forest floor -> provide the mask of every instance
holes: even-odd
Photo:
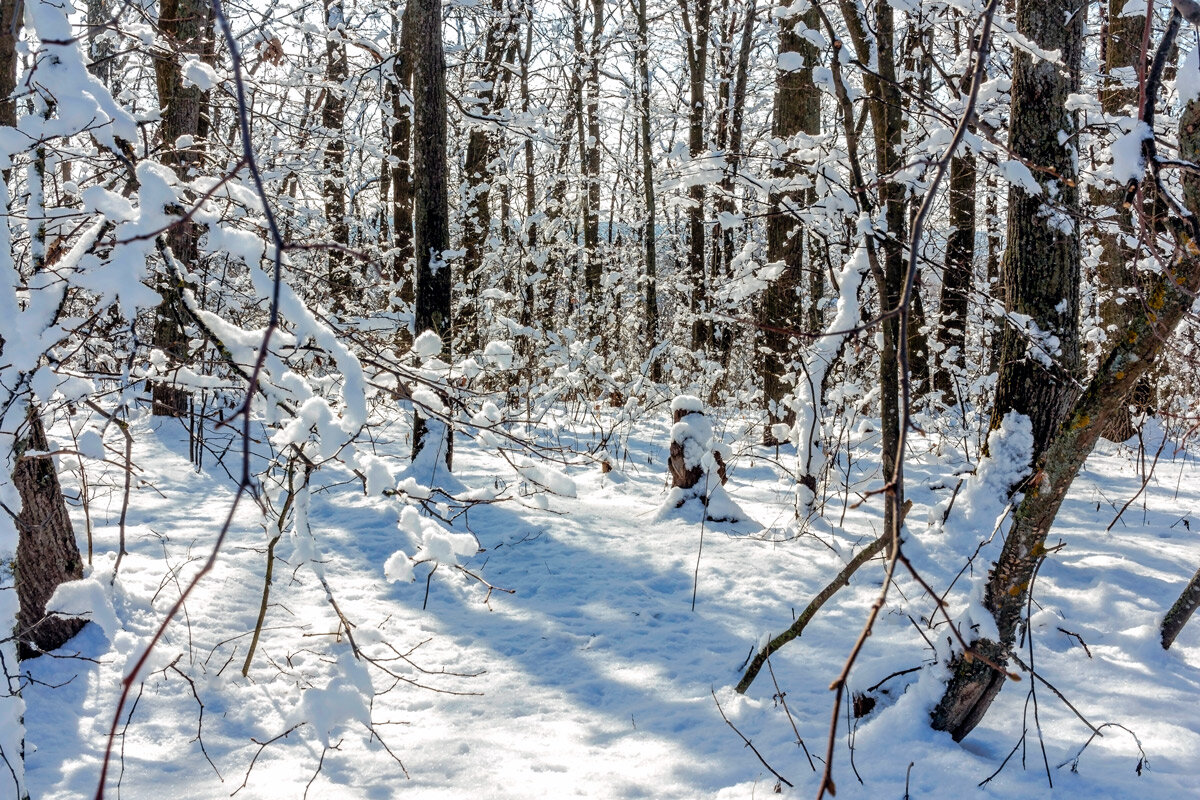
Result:
[[[481,551],[435,571],[418,564],[413,582],[389,583],[383,565],[397,548],[415,552],[395,497],[366,497],[350,472],[333,464],[315,472],[309,514],[312,535],[285,532],[278,549],[269,613],[248,677],[241,673],[261,598],[269,522],[251,500],[242,503],[216,563],[153,652],[118,720],[107,798],[189,798],[749,798],[770,796],[778,782],[733,728],[786,780],[783,796],[815,797],[834,705],[830,688],[880,591],[882,561],[870,562],[770,664],[744,697],[731,691],[748,656],[765,635],[778,633],[880,528],[882,500],[870,424],[859,425],[825,493],[824,515],[798,534],[793,528],[793,453],[753,445],[759,433],[744,418],[718,420],[734,451],[727,490],[748,518],[739,524],[701,522],[694,512],[663,511],[669,423],[664,412],[624,426],[610,444],[619,468],[607,476],[590,460],[520,473],[493,448],[459,439],[455,475],[413,478],[512,498],[460,513],[454,528],[475,534]],[[1090,728],[1043,682],[1009,682],[979,728],[960,744],[928,728],[928,712],[940,688],[938,668],[922,669],[948,636],[934,604],[908,575],[899,575],[848,683],[877,702],[861,720],[841,713],[834,750],[837,799],[1002,797],[1177,798],[1194,796],[1200,772],[1200,620],[1191,622],[1169,653],[1158,644],[1158,623],[1200,562],[1200,462],[1168,440],[1144,492],[1106,529],[1140,485],[1160,440],[1151,440],[1143,459],[1135,445],[1102,444],[1077,481],[1047,544],[1058,543],[1037,574],[1023,658],[1103,735],[1088,743]],[[140,470],[126,521],[127,552],[113,581],[122,497],[121,470],[88,461],[95,621],[55,656],[26,662],[27,779],[34,800],[93,796],[123,678],[184,586],[208,557],[237,485],[211,452],[197,472],[178,423],[135,419],[133,460]],[[960,614],[996,552],[994,541],[955,583],[969,553],[997,527],[991,517],[955,534],[930,524],[979,456],[929,438],[916,438],[908,459],[908,551],[926,578]],[[399,421],[375,435],[375,449],[399,477],[408,461],[407,424]],[[584,451],[595,442],[597,426],[560,419],[545,440]],[[358,646],[378,663],[356,662],[331,600],[350,623]],[[78,505],[71,509],[82,548],[87,524]],[[78,477],[63,457],[68,492],[78,492]],[[236,442],[223,463],[236,473]]]

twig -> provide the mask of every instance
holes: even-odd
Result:
[[[1069,763],[1072,772],[1077,772],[1079,761],[1083,753],[1093,740],[1099,736],[1103,736],[1100,730],[1107,727],[1114,727],[1126,731],[1135,740],[1140,756],[1136,769],[1137,774],[1141,775],[1142,770],[1148,767],[1148,758],[1137,735],[1132,730],[1121,724],[1108,722],[1101,724],[1096,730],[1084,743],[1072,758],[1066,760],[1055,766],[1060,769]]]
[[[784,692],[780,689],[772,668],[768,659],[767,667],[776,691],[776,697],[784,711],[787,718],[796,736],[797,742],[802,748],[811,767],[815,773],[816,769],[811,756],[799,732],[793,717],[786,703],[786,697]]]
[[[301,722],[294,725],[282,733],[264,742],[260,742],[252,737],[250,741],[259,746],[248,767],[244,777],[243,783],[231,793],[232,797],[247,786],[248,780],[258,758],[266,747],[278,740],[288,737],[292,733],[307,722]]]
[[[743,741],[746,747],[750,748],[762,764],[780,781],[789,787],[794,788],[793,784],[781,775],[773,768],[768,763],[754,746],[749,739],[745,737],[729,719],[725,714],[717,698],[714,690],[709,688],[719,712],[726,723]]]

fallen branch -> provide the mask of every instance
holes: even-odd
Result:
[[[810,603],[796,619],[789,628],[769,641],[753,659],[735,689],[740,695],[745,693],[771,655],[780,649],[789,642],[799,637],[809,622],[820,609],[838,590],[847,585],[850,579],[860,567],[880,553],[892,539],[886,534],[879,537],[862,549]]]

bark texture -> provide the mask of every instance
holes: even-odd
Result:
[[[491,0],[491,16],[485,36],[485,47],[478,77],[479,88],[468,122],[471,126],[463,168],[463,206],[466,211],[463,235],[462,283],[465,288],[463,295],[455,305],[457,317],[455,327],[460,353],[469,354],[480,348],[482,274],[482,268],[492,227],[491,187],[500,138],[490,123],[496,109],[503,105],[509,71],[502,68],[502,62],[512,63],[516,58],[516,17],[506,9],[502,0]]]
[[[1130,317],[1125,329],[1100,364],[1098,370],[1052,430],[1048,443],[1036,454],[1032,476],[1022,488],[1024,495],[1017,507],[1001,553],[989,575],[984,601],[996,620],[998,641],[979,639],[971,647],[1000,665],[1005,664],[1028,598],[1029,583],[1045,550],[1045,541],[1066,494],[1105,429],[1124,404],[1129,391],[1152,369],[1155,359],[1188,309],[1200,284],[1200,253],[1195,244],[1199,229],[1193,216],[1200,208],[1200,182],[1190,174],[1183,177],[1184,202],[1193,217],[1175,221],[1179,257],[1146,283],[1145,302]],[[1003,684],[1004,676],[986,664],[959,654],[950,662],[951,677],[943,697],[932,713],[932,726],[961,740],[978,724]],[[1200,156],[1200,103],[1189,102],[1180,121],[1180,156],[1190,161]]]
[[[938,333],[938,367],[933,374],[933,388],[941,394],[942,401],[948,405],[955,405],[959,398],[954,376],[965,368],[966,328],[970,294],[974,279],[974,266],[976,235],[976,199],[977,157],[968,147],[951,159],[948,192],[950,233],[947,240],[940,301],[941,306]],[[968,80],[964,75],[959,92],[966,92]]]
[[[638,40],[636,58],[639,112],[639,127],[642,175],[642,192],[645,214],[642,236],[645,265],[645,281],[642,301],[645,345],[651,351],[659,344],[657,280],[657,223],[651,129],[651,95],[650,90],[648,17],[647,0],[638,0],[637,12]],[[660,382],[662,378],[661,361],[655,357],[650,366],[650,377],[653,382]]]
[[[17,622],[18,656],[28,658],[59,648],[83,627],[85,620],[46,615],[46,603],[60,583],[83,578],[82,562],[52,457],[25,457],[27,452],[46,452],[48,445],[42,422],[34,410],[27,417],[28,433],[18,445],[13,479],[21,498],[22,508],[16,519],[19,538],[14,574],[20,607]]]
[[[1140,281],[1133,254],[1124,241],[1135,234],[1129,209],[1124,208],[1125,186],[1118,186],[1108,189],[1093,189],[1095,206],[1113,208],[1116,213],[1103,221],[1097,231],[1101,248],[1098,269],[1100,301],[1100,324],[1110,338],[1120,334],[1135,307],[1142,302]],[[1132,68],[1141,73],[1142,61],[1142,42],[1145,25],[1144,15],[1121,16],[1121,11],[1128,0],[1109,0],[1106,36],[1104,40],[1104,71],[1110,76],[1118,69]],[[1106,80],[1099,93],[1102,109],[1109,114],[1138,114],[1138,89],[1111,77]],[[1132,417],[1127,402],[1119,411],[1104,434],[1105,438],[1115,441],[1124,441],[1134,434]],[[1135,389],[1135,394],[1150,395],[1149,381],[1145,381]]]
[[[451,268],[443,260],[443,254],[449,247],[449,228],[446,147],[447,139],[445,60],[442,38],[441,0],[414,0],[412,4],[413,43],[422,43],[414,48],[413,81],[414,117],[413,146],[415,285],[415,332],[433,331],[442,339],[444,357],[451,348]],[[414,459],[423,446],[435,446],[427,442],[425,421],[419,411],[415,413],[413,439]],[[449,468],[452,458],[452,440],[444,446],[445,463]],[[447,427],[446,436],[452,435]]]
[[[802,290],[805,269],[815,269],[807,255],[808,240],[800,223],[799,212],[811,205],[814,199],[813,188],[785,190],[771,195],[767,232],[767,256],[769,261],[783,263],[783,272],[764,289],[759,310],[759,377],[762,384],[764,409],[767,415],[763,438],[765,445],[777,444],[771,429],[775,423],[793,423],[794,412],[784,407],[783,399],[790,387],[783,377],[793,359],[792,331],[802,331],[806,321],[803,313]],[[772,135],[785,142],[800,133],[820,134],[820,93],[813,81],[813,68],[818,65],[820,55],[816,46],[802,35],[805,28],[817,29],[818,19],[815,9],[810,9],[798,18],[790,17],[780,20],[780,53],[800,53],[804,65],[798,70],[778,71]],[[774,171],[776,180],[785,184],[799,175],[799,166],[786,160],[791,153],[789,147]]]
[[[156,82],[162,114],[160,131],[162,150],[159,161],[173,169],[183,177],[200,162],[202,118],[207,106],[206,93],[195,85],[184,86],[182,70],[185,57],[193,54],[202,58],[209,54],[204,40],[209,31],[209,4],[203,0],[161,0],[159,16],[159,27],[171,49],[168,54],[155,60]],[[181,286],[164,275],[156,287],[162,298],[154,324],[153,345],[164,352],[171,364],[181,364],[187,360],[188,337],[183,322]],[[160,416],[184,417],[189,411],[190,393],[169,382],[154,382],[151,387],[153,414]],[[167,242],[176,258],[187,267],[193,267],[199,258],[200,225],[182,221],[167,232]]]
[[[344,133],[346,101],[344,95],[346,82],[349,76],[346,46],[343,38],[345,27],[345,9],[341,0],[327,0],[324,7],[327,28],[325,53],[326,63],[324,98],[321,121],[326,140],[323,152],[323,167],[325,171],[322,187],[328,242],[346,249],[349,245],[349,227],[346,204],[346,145]],[[344,311],[354,291],[354,283],[351,275],[349,258],[345,250],[334,248],[327,250],[327,278],[331,307],[338,312]]]
[[[1193,576],[1179,597],[1165,616],[1161,628],[1161,642],[1164,649],[1169,649],[1184,626],[1200,605],[1200,569]]]
[[[711,21],[711,0],[680,0],[686,43],[686,61],[688,73],[688,144],[690,158],[697,159],[706,151],[705,122],[705,84],[707,73],[709,36]],[[688,187],[686,275],[685,279],[689,295],[688,304],[691,320],[691,348],[698,358],[702,357],[711,342],[711,331],[705,275],[705,236],[704,211],[706,195],[704,186],[697,183]]]
[[[991,424],[994,429],[1010,410],[1029,416],[1033,424],[1035,457],[1044,450],[1076,396],[1080,365],[1078,316],[1079,312],[1080,254],[1077,224],[1080,211],[1074,134],[1077,129],[1075,114],[1064,110],[1068,95],[1078,91],[1084,11],[1082,0],[1019,0],[1016,17],[1018,30],[1044,49],[1061,51],[1065,69],[1018,50],[1014,57],[1010,144],[1015,156],[1038,169],[1034,174],[1042,190],[1037,195],[1015,186],[1010,189],[1007,246],[1000,269],[1006,310],[1030,317],[1040,332],[1057,338],[1056,343],[1046,336],[1032,343],[1030,333],[1006,323],[1002,336],[999,374]]]

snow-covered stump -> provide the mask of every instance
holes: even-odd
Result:
[[[709,476],[714,465],[721,486],[728,480],[721,445],[714,449],[709,449],[714,437],[711,423],[704,413],[702,401],[692,395],[681,395],[672,402],[673,421],[672,436],[668,465],[673,487],[688,490],[693,489]],[[712,463],[707,465],[704,456],[710,454]]]
[[[692,395],[680,395],[672,401],[673,423],[668,468],[673,486],[663,509],[680,508],[692,500],[698,500],[705,508],[705,516],[709,521],[736,522],[747,518],[723,487],[727,480],[725,459],[729,454],[728,448],[715,437],[709,417],[705,415],[702,401]]]

